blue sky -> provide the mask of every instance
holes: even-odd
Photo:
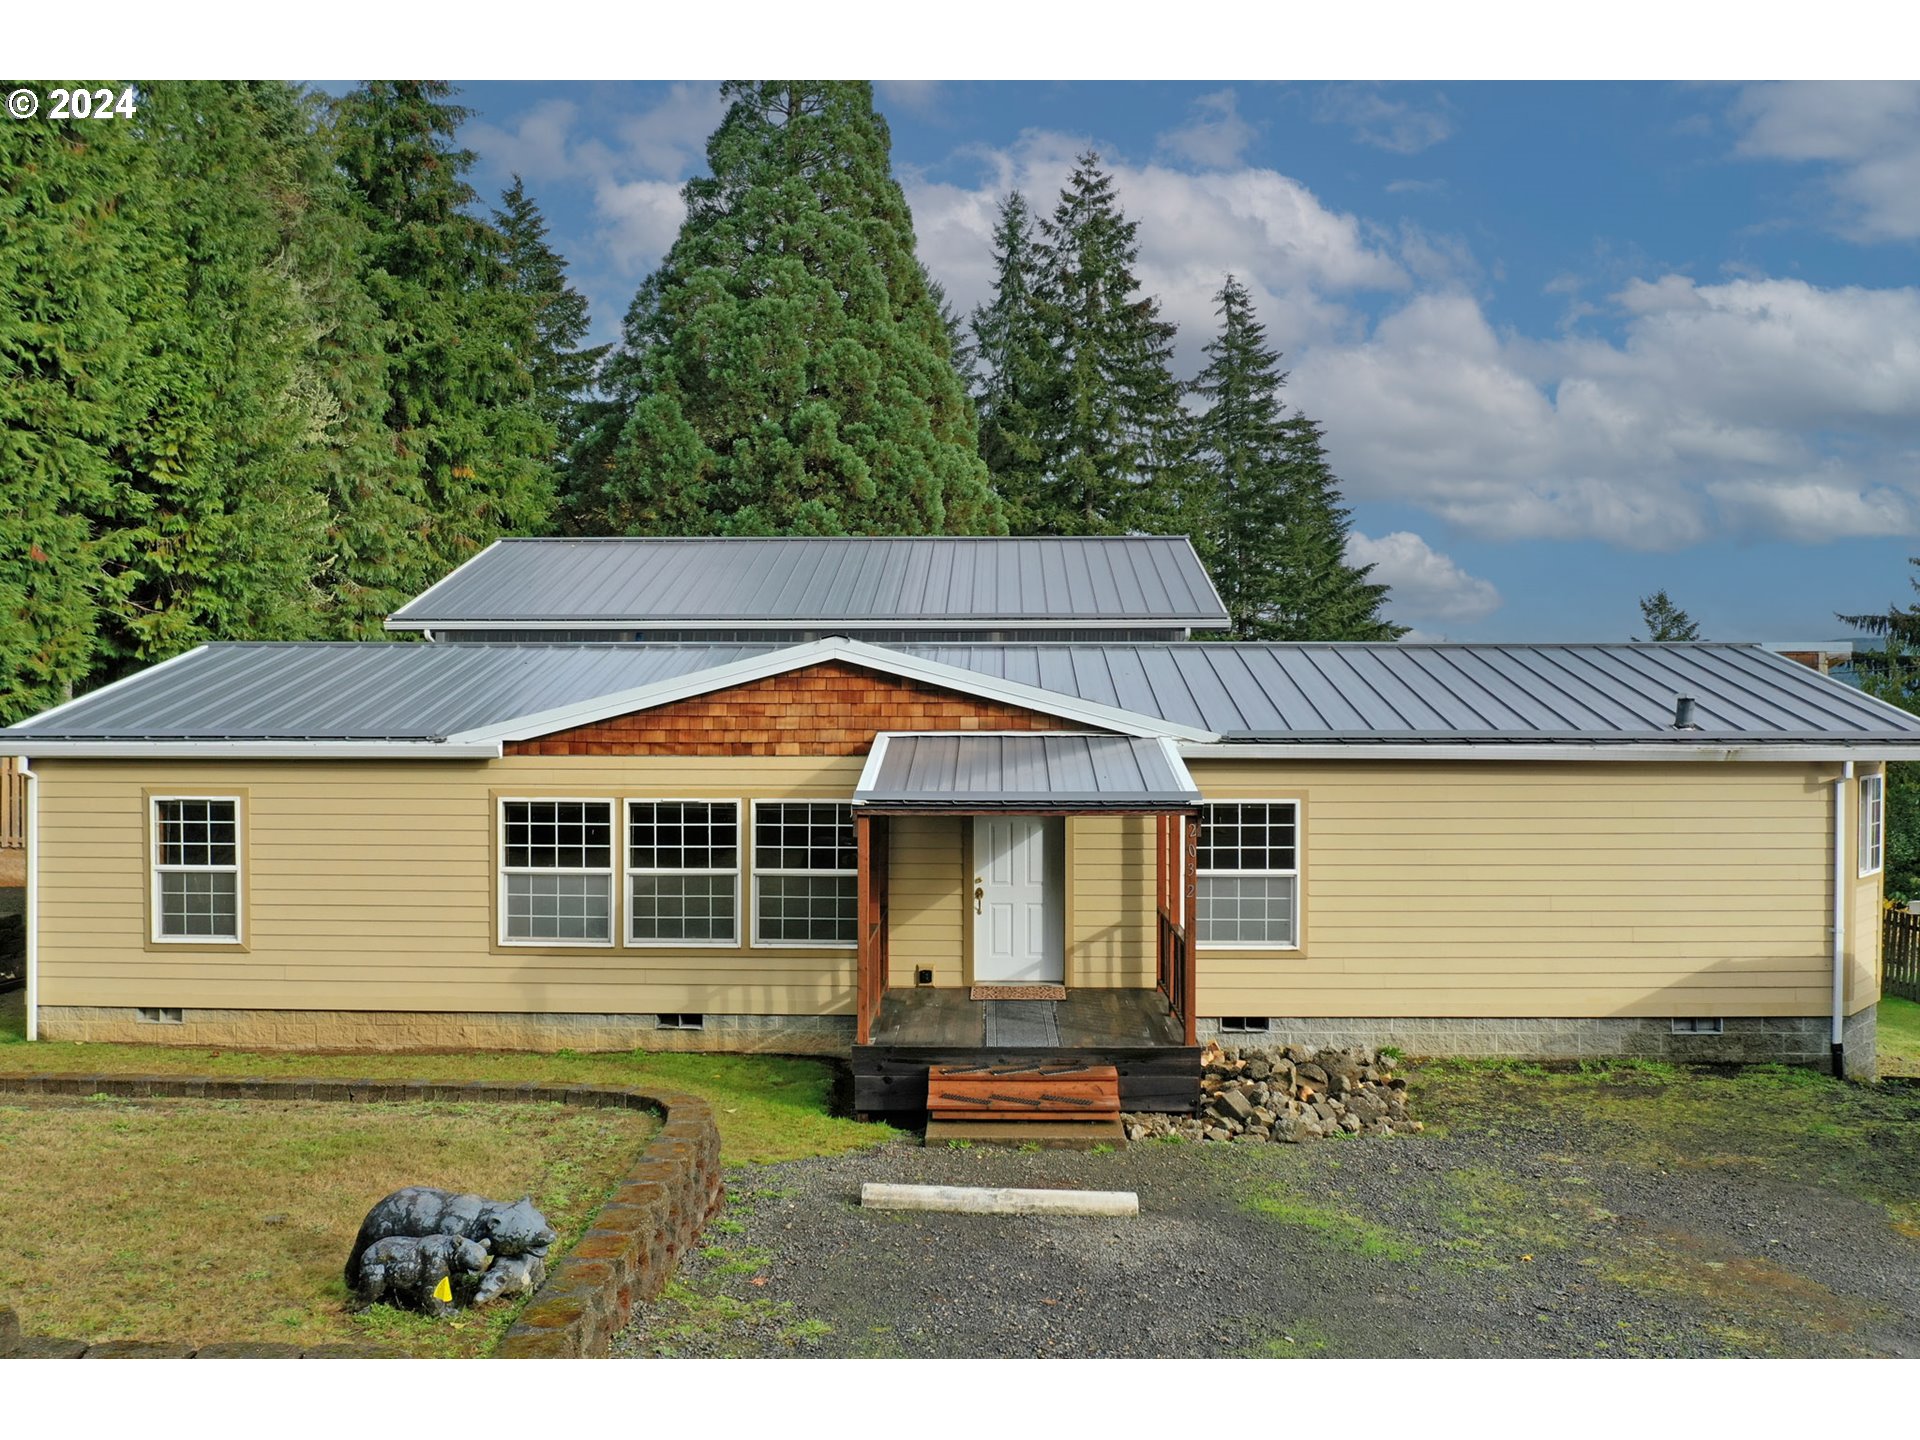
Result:
[[[1093,145],[1115,172],[1122,205],[1140,223],[1141,277],[1179,327],[1182,373],[1196,370],[1223,272],[1246,278],[1291,370],[1288,397],[1323,424],[1354,515],[1354,553],[1394,585],[1393,613],[1423,636],[1465,639],[1611,639],[1637,633],[1636,597],[1664,585],[1714,639],[1817,639],[1842,633],[1832,613],[1908,599],[1906,556],[1920,549],[1920,84],[956,82],[879,84],[924,260],[963,306],[982,298],[992,276],[987,236],[996,200],[1014,185],[1049,207],[1074,154]],[[712,82],[487,82],[463,86],[477,186],[493,196],[517,170],[547,214],[605,339],[676,230],[679,185],[703,166],[703,142],[722,112]]]

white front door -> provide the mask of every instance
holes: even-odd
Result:
[[[1063,952],[1064,828],[1060,820],[1026,815],[977,815],[974,821],[974,979],[976,983],[1063,983]]]

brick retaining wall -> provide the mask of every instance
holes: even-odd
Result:
[[[0,1074],[0,1093],[147,1098],[363,1102],[479,1102],[550,1103],[650,1111],[664,1122],[574,1247],[552,1264],[547,1281],[533,1296],[494,1354],[500,1358],[602,1357],[636,1305],[650,1301],[665,1285],[681,1256],[724,1202],[719,1139],[710,1108],[701,1098],[676,1092],[635,1091],[613,1086],[527,1083],[140,1076],[91,1074]],[[374,1356],[387,1353],[351,1346],[301,1347],[250,1343],[198,1346],[156,1342],[109,1342],[101,1345],[21,1336],[13,1312],[0,1308],[0,1355],[45,1358],[197,1358]]]

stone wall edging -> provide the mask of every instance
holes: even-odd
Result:
[[[674,1091],[633,1090],[610,1085],[399,1080],[44,1073],[0,1075],[0,1093],[137,1098],[407,1102],[429,1101],[560,1104],[650,1111],[661,1118],[661,1127],[608,1197],[577,1244],[558,1260],[494,1353],[496,1358],[603,1357],[635,1306],[653,1299],[665,1285],[681,1256],[724,1202],[719,1136],[709,1104],[697,1096]],[[9,1312],[0,1308],[0,1353],[66,1354],[75,1358],[237,1358],[244,1355],[307,1356],[386,1353],[333,1346],[304,1351],[292,1346],[238,1344],[201,1347],[151,1342],[111,1342],[99,1346],[21,1338]]]

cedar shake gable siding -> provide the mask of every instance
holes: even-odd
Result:
[[[1078,730],[1087,726],[1009,704],[986,700],[832,661],[504,746],[507,755],[563,756],[680,755],[785,756],[866,754],[879,731],[1033,730]]]

